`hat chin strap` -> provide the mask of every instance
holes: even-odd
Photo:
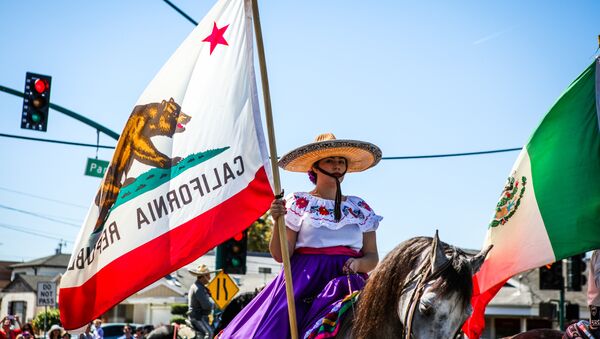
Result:
[[[321,168],[320,168],[318,164],[315,164],[314,167],[322,173],[326,175],[335,179],[336,181],[336,192],[334,210],[334,218],[337,223],[341,218],[341,205],[342,195],[341,190],[340,177],[344,176],[346,174],[347,170],[347,165],[341,176],[339,177],[334,176],[333,174],[326,171]],[[346,162],[347,164],[347,159]]]

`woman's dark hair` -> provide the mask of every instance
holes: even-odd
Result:
[[[311,168],[307,173],[310,181],[314,184],[316,185],[317,179],[317,173]]]

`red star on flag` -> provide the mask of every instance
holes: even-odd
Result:
[[[223,26],[225,27],[219,28],[217,26],[215,21],[214,24],[213,29],[211,34],[202,41],[205,42],[210,42],[210,53],[212,56],[212,53],[218,44],[222,44],[228,46],[228,44],[223,35],[227,29],[229,25]]]

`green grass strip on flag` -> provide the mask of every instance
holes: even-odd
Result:
[[[225,147],[192,154],[182,160],[176,165],[170,168],[165,169],[159,168],[154,168],[142,174],[133,182],[125,187],[121,188],[117,200],[110,210],[113,210],[122,204],[127,202],[144,193],[152,190],[176,177],[185,171],[220,154],[229,148],[229,146]]]

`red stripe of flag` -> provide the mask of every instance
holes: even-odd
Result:
[[[477,277],[473,276],[473,294],[471,300],[471,304],[473,312],[464,324],[462,328],[463,332],[471,339],[480,338],[485,327],[485,310],[487,305],[504,285],[509,279],[504,280],[485,291],[480,292]]]
[[[95,319],[123,300],[166,275],[195,260],[219,244],[247,228],[268,209],[273,199],[273,193],[264,168],[262,166],[246,188],[234,196],[193,219],[133,250],[116,259],[102,269],[79,287],[60,288],[60,319],[65,329],[74,329],[86,325],[90,319]]]

